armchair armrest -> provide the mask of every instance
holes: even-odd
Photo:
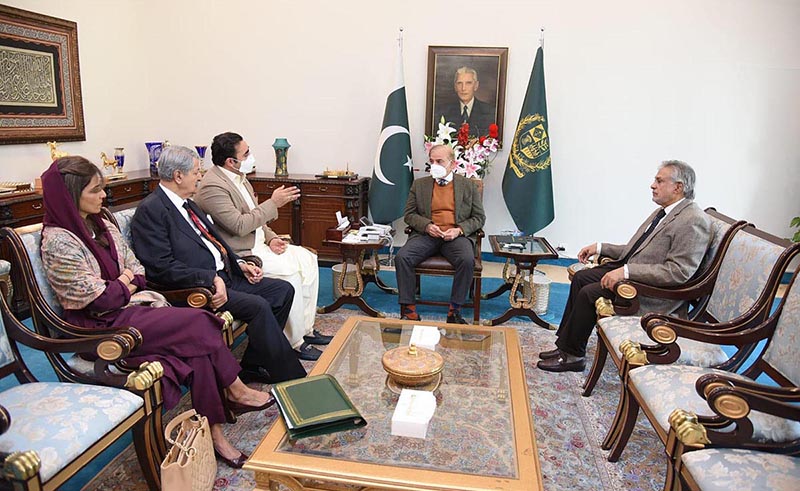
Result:
[[[196,287],[180,289],[172,289],[162,285],[148,281],[147,288],[161,293],[171,303],[185,303],[194,308],[203,308],[210,304],[213,294],[210,289],[203,287]]]
[[[750,380],[742,380],[727,375],[714,373],[715,374],[707,374],[699,377],[695,384],[697,392],[700,396],[707,399],[713,390],[719,387],[727,387],[733,389],[736,394],[751,394],[762,397],[773,399],[777,402],[788,403],[795,403],[800,402],[800,388],[796,387],[789,387],[766,385]],[[790,418],[800,420],[800,406],[792,406],[796,411],[796,417]],[[791,417],[782,413],[777,415],[783,417]],[[767,409],[762,412],[770,412]]]

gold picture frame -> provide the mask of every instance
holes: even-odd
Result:
[[[0,65],[0,144],[14,144],[53,141],[82,141],[86,140],[81,90],[78,50],[77,23],[0,4]]]
[[[508,51],[508,47],[474,47],[428,46],[428,65],[425,130],[427,135],[436,135],[442,115],[458,129],[462,122],[459,117],[459,95],[456,91],[457,70],[464,66],[477,72],[478,86],[474,93],[475,102],[469,119],[477,118],[470,133],[478,136],[487,134],[488,123],[495,123],[498,127],[498,141],[502,142]]]

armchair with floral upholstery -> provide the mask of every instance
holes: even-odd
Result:
[[[764,373],[782,387],[795,388],[800,380],[800,367],[797,356],[798,342],[797,328],[800,323],[800,283],[793,281],[775,310],[770,314],[773,302],[777,297],[780,280],[789,265],[800,253],[800,243],[783,250],[767,278],[762,293],[743,314],[727,322],[704,323],[657,314],[646,314],[641,321],[651,345],[623,344],[624,361],[622,367],[624,394],[617,411],[617,417],[604,443],[610,450],[609,461],[617,461],[633,430],[640,407],[663,443],[668,444],[669,414],[676,407],[698,414],[708,414],[707,402],[695,390],[695,383],[701,375],[714,374],[747,383]],[[701,343],[711,346],[755,346],[763,340],[766,344],[753,363],[737,375],[743,364],[735,355],[725,362],[706,366],[679,365],[683,345],[688,342]],[[780,422],[773,416],[766,417],[756,411],[751,419],[755,439],[765,443],[790,443],[797,450],[800,439],[800,424]],[[730,278],[735,284],[726,303],[721,305],[735,311],[748,302],[741,292],[750,290],[746,283],[759,282],[760,278],[745,275],[747,268],[756,258],[749,256],[747,261],[740,260],[736,275]],[[721,433],[743,430],[747,432],[746,424],[738,429],[731,427],[732,421],[718,415],[698,420]],[[707,397],[713,387],[707,386],[699,393]],[[795,280],[799,270],[794,273]]]
[[[10,313],[4,296],[0,296],[0,377],[14,375],[21,384],[0,392],[0,458],[4,463],[0,486],[22,490],[56,490],[68,479],[128,431],[132,431],[137,456],[150,490],[160,490],[159,464],[164,455],[164,437],[155,415],[161,413],[161,377],[164,371],[158,362],[144,364],[137,369],[124,374],[111,368],[141,344],[141,335],[134,328],[121,328],[101,334],[89,335],[71,339],[56,339],[31,332]],[[45,352],[53,364],[60,382],[39,382],[21,359],[17,343]],[[94,359],[92,374],[73,371],[63,357],[73,353],[90,354]]]

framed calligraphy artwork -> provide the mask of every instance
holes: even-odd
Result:
[[[85,128],[81,93],[78,51],[77,23],[7,6],[0,5],[0,144],[11,144],[56,141],[85,141]]]
[[[490,123],[498,124],[498,140],[502,142],[508,48],[500,47],[472,47],[428,46],[428,63],[426,121],[425,127],[427,135],[436,135],[442,117],[458,130],[464,122],[469,124],[470,135],[475,136],[487,135]]]

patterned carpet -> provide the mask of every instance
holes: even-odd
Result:
[[[553,332],[534,326],[531,322],[515,319],[505,325],[517,327],[521,340],[538,447],[544,486],[546,491],[575,490],[617,490],[648,491],[662,489],[666,462],[661,443],[646,422],[640,422],[619,463],[606,462],[606,452],[598,448],[616,408],[619,386],[617,375],[612,366],[607,367],[591,398],[580,396],[580,387],[586,374],[551,374],[535,368],[538,352],[552,348],[555,337]],[[146,489],[133,449],[129,447],[82,489],[89,491],[103,490],[138,491]],[[238,423],[226,427],[227,437],[239,448],[248,453],[252,452],[277,416],[278,410],[274,407],[262,413],[251,413],[241,416]],[[229,491],[252,490],[255,486],[253,473],[246,471],[235,471],[220,464],[215,489]],[[343,309],[333,313],[319,316],[315,327],[327,334],[334,334],[349,315],[360,315],[359,311]],[[189,407],[189,400],[185,396],[179,406],[165,415],[165,421]],[[593,338],[589,346],[589,357],[593,356],[595,342]],[[304,362],[309,370],[312,364]],[[241,344],[236,351],[244,349]]]

